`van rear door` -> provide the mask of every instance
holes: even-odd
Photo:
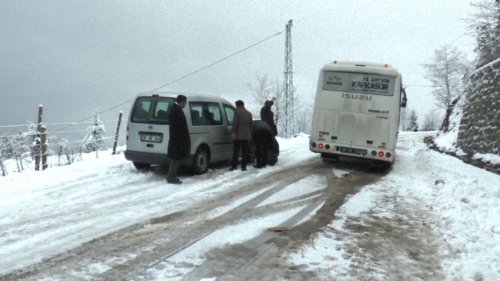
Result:
[[[167,154],[167,148],[169,137],[169,111],[174,101],[174,99],[170,97],[148,96],[143,96],[136,99],[130,118],[128,129],[129,136],[127,140],[127,150],[151,153]]]

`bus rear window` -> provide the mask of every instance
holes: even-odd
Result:
[[[395,77],[383,75],[360,73],[339,72],[331,71],[325,71],[324,74],[322,89],[326,91],[330,91],[349,92],[358,93],[390,96],[394,95],[394,91]]]

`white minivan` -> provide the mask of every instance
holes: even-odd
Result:
[[[228,161],[232,159],[233,143],[231,136],[232,124],[235,113],[235,107],[225,99],[215,96],[181,93],[187,97],[187,104],[184,110],[190,135],[191,145],[190,157],[184,161],[183,165],[192,167],[193,171],[197,174],[206,172],[210,163]],[[149,93],[137,95],[129,115],[127,129],[125,159],[132,161],[136,169],[145,169],[153,165],[164,165],[168,164],[167,152],[169,136],[169,111],[179,93]]]

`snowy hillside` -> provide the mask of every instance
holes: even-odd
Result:
[[[500,59],[496,60],[478,69],[472,74],[463,106],[463,116],[460,123],[460,130],[458,134],[457,146],[465,152],[469,154],[479,153],[483,154],[492,153],[490,154],[500,155],[500,65]]]
[[[446,118],[446,126],[434,136],[429,137],[426,141],[438,150],[456,156],[469,163],[495,171],[500,174],[500,87],[500,73],[498,70],[500,66],[500,59],[499,59],[476,70],[471,77],[466,96],[458,99],[453,105],[453,109]]]

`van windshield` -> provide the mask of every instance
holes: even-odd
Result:
[[[131,116],[130,118],[132,122],[143,123],[149,123],[162,124],[169,125],[169,111],[174,102],[174,98],[152,96],[148,97],[146,96],[137,98],[134,105]]]

